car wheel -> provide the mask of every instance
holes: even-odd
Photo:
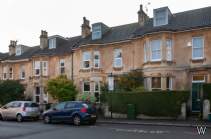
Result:
[[[44,123],[47,124],[51,123],[51,118],[48,116],[44,116]]]
[[[91,125],[95,125],[96,124],[96,120],[92,120],[94,121],[90,121],[89,124]]]
[[[77,126],[80,126],[81,122],[81,117],[77,115],[76,114],[73,118],[73,124]]]
[[[21,114],[18,114],[16,117],[17,122],[22,122],[23,120],[23,118]]]
[[[3,118],[1,114],[0,115],[0,121],[3,121]]]

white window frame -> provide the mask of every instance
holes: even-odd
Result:
[[[100,52],[98,51],[94,51],[94,63],[93,61],[94,65],[94,68],[100,68]],[[95,58],[95,56],[98,56],[98,59]],[[97,63],[98,66],[96,66]]]
[[[85,52],[83,52],[82,57],[82,65],[83,69],[90,69],[91,67],[91,52],[87,51]],[[89,62],[89,67],[85,67],[85,62]],[[89,55],[89,58],[86,58],[85,54],[86,56],[86,54]]]
[[[20,56],[22,53],[22,47],[20,46],[16,46],[16,56]]]
[[[41,66],[40,62],[42,61],[34,61],[34,76],[40,76],[41,74]],[[39,70],[39,74],[36,74],[36,70]]]
[[[4,66],[3,69],[3,80],[6,80],[7,78],[8,71],[8,67],[6,66]]]
[[[101,25],[95,25],[94,27],[93,25],[92,32],[92,40],[96,40],[101,38],[102,36],[102,34]]]
[[[173,78],[172,77],[167,77],[166,79],[167,81],[167,78],[169,78],[169,87],[168,89],[166,85],[166,89],[171,90],[173,90]]]
[[[9,67],[9,79],[11,79],[12,81],[13,77],[13,67]],[[11,73],[10,70],[10,69],[12,69]]]
[[[173,40],[171,39],[167,39],[166,42],[166,60],[168,61],[172,61],[173,59]],[[170,55],[171,56],[168,55],[169,53]]]
[[[144,62],[146,63],[148,61],[147,54],[148,50],[147,52],[147,43],[145,41],[144,46]]]
[[[196,37],[192,37],[192,59],[195,60],[199,60],[204,58],[204,37],[203,36],[200,36]],[[197,39],[200,38],[202,39],[202,48],[194,48],[194,42],[193,44],[195,38],[196,39]],[[202,56],[200,57],[194,57],[194,49],[202,49]]]
[[[192,75],[192,83],[205,83],[206,81],[206,75],[196,75]],[[204,76],[204,80],[193,80],[193,77],[196,76]]]
[[[42,61],[42,76],[48,76],[48,61]]]
[[[158,26],[167,25],[168,23],[168,13],[167,9],[155,9],[153,14],[154,18],[153,17],[154,26]],[[160,21],[162,17],[163,18],[163,22],[161,23],[158,22],[158,18]],[[162,16],[159,15],[158,17],[159,12],[164,12]]]
[[[115,68],[119,68],[123,67],[123,63],[122,54],[122,49],[114,49],[114,60],[113,65]],[[117,65],[118,62],[116,61],[120,61],[120,65]],[[120,52],[120,56],[122,57],[118,57],[118,56]]]
[[[64,74],[65,72],[65,60],[64,59],[60,59],[59,64],[60,69],[60,74]],[[64,73],[61,72],[62,70],[63,67],[64,69]],[[64,65],[62,65],[63,62]]]
[[[83,93],[90,93],[91,91],[91,85],[89,81],[84,81],[83,84]],[[87,83],[89,84],[89,91],[85,91],[84,88],[85,90],[84,86],[86,82]]]
[[[21,65],[20,68],[20,79],[24,80],[26,76],[25,69],[25,65]],[[24,72],[24,76],[23,78],[23,74]]]
[[[55,49],[56,47],[56,38],[53,38],[49,39],[49,49]]]
[[[100,101],[101,88],[100,87],[100,81],[95,81],[94,84],[94,94],[97,93],[99,94],[99,101],[96,102],[99,103]],[[96,90],[96,84],[98,84],[98,90]]]
[[[154,90],[161,90],[162,88],[162,78],[160,77],[151,77],[151,89]],[[153,78],[160,78],[160,88],[153,88]]]
[[[150,54],[151,52],[150,58],[152,62],[161,61],[162,55],[162,40],[158,40],[160,39],[156,40],[151,40],[150,43]],[[158,50],[158,49],[153,51],[152,47],[154,47],[151,45],[154,45],[152,44],[156,42],[159,42],[159,45],[160,49]],[[160,57],[158,58],[154,58],[153,60],[153,55],[155,52],[155,51],[159,51],[160,52]]]

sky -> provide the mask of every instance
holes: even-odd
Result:
[[[30,46],[34,46],[39,45],[39,38],[41,30],[45,30],[48,32],[49,36],[54,35],[60,35],[66,37],[76,36],[81,34],[81,28],[82,20],[84,16],[89,20],[91,24],[98,22],[102,22],[110,27],[125,24],[136,22],[138,21],[137,11],[139,10],[139,5],[142,4],[144,5],[144,9],[148,14],[152,18],[153,9],[161,7],[168,6],[173,14],[174,13],[205,7],[211,6],[211,0],[1,0],[0,3],[0,52],[8,52],[8,47],[10,40],[17,40],[19,44]],[[147,6],[148,12],[146,9]]]

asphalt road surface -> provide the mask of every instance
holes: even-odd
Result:
[[[196,128],[192,127],[179,127],[157,126],[142,126],[138,125],[108,124],[101,124],[97,123],[96,125],[92,126],[86,125],[78,127],[74,126],[70,124],[53,124],[47,125],[40,122],[28,122],[18,123],[14,121],[0,121],[0,139],[196,139],[200,138],[205,139],[211,139],[211,129],[207,128],[204,135],[199,135]]]

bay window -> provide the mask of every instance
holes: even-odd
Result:
[[[114,64],[113,62],[114,66],[115,67],[122,67],[122,50],[120,49],[115,49],[114,52]]]
[[[42,64],[42,72],[43,76],[48,76],[48,61],[43,61]]]
[[[100,66],[100,55],[99,51],[94,51],[94,66],[95,68],[99,68]]]
[[[40,74],[40,61],[35,61],[34,64],[34,72],[35,76],[39,76]]]
[[[152,77],[151,81],[151,85],[152,89],[161,89],[161,77]]]
[[[147,45],[148,44],[144,43],[144,62],[147,62]]]
[[[82,57],[83,61],[83,68],[86,69],[90,68],[91,57],[91,53],[89,52],[83,52],[83,59]]]
[[[150,41],[151,55],[151,61],[161,61],[161,40],[154,40]]]
[[[25,79],[25,67],[26,66],[22,65],[20,67],[20,79]]]
[[[172,44],[172,40],[170,39],[169,38],[166,42],[166,60],[168,61],[172,61],[172,56],[173,58],[172,53],[172,49],[173,51],[172,47],[173,45]]]
[[[203,59],[204,57],[204,53],[203,55],[204,51],[204,41],[203,37],[193,37],[192,40],[192,59]]]

